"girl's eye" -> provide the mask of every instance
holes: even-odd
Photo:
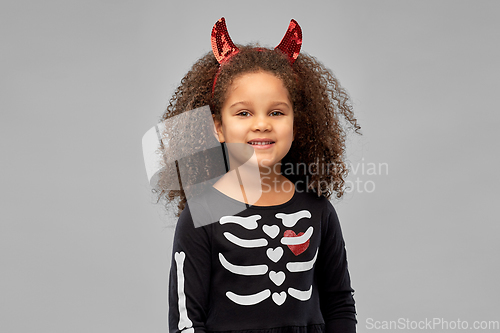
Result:
[[[284,114],[280,111],[273,111],[269,114],[272,116],[277,116],[282,115]]]
[[[246,117],[247,117],[251,114],[247,111],[242,111],[236,114],[239,116]]]

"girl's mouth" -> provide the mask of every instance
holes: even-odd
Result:
[[[265,142],[248,142],[252,145],[268,145],[273,143],[275,143],[271,141],[267,141]]]
[[[264,149],[269,148],[273,146],[275,142],[270,140],[263,140],[259,139],[257,140],[253,140],[248,142],[248,144],[249,144],[256,149]]]

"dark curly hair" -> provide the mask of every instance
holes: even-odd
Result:
[[[219,64],[211,51],[198,60],[184,77],[171,98],[168,107],[162,116],[161,121],[174,117],[186,111],[209,105],[216,120],[222,122],[221,111],[229,86],[242,74],[262,71],[270,73],[281,79],[289,93],[294,113],[294,129],[295,137],[290,150],[282,161],[282,173],[291,181],[296,184],[300,182],[307,185],[307,189],[329,198],[336,192],[336,197],[340,199],[344,195],[345,178],[349,172],[345,162],[345,140],[347,132],[353,130],[360,135],[360,127],[353,113],[349,97],[331,71],[315,58],[304,53],[300,54],[292,66],[285,55],[277,50],[250,45],[244,46],[238,45],[239,52],[222,65],[218,74]],[[168,189],[167,185],[175,175],[171,172],[165,172],[159,177],[157,192],[159,200],[164,198],[168,206],[174,199],[179,198],[177,216],[185,208],[186,196],[183,189],[177,190]],[[216,74],[217,78],[215,88],[213,85]]]

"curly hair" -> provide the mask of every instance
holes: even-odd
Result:
[[[344,193],[345,181],[348,171],[345,161],[345,138],[349,129],[361,135],[359,124],[354,115],[348,94],[340,85],[333,73],[314,57],[304,53],[300,54],[292,66],[285,55],[278,51],[250,44],[245,46],[238,45],[239,52],[220,66],[212,52],[208,53],[199,59],[184,77],[171,98],[161,121],[174,117],[186,111],[209,105],[212,113],[217,121],[222,122],[221,111],[229,87],[241,75],[254,72],[268,72],[280,79],[288,91],[293,106],[295,138],[289,151],[282,161],[282,174],[295,184],[306,184],[306,189],[329,198],[335,193],[336,198],[341,198]],[[166,187],[173,174],[165,172],[158,180],[158,200],[165,198],[167,205],[179,198],[177,217],[184,208],[187,200],[183,189],[173,190]],[[213,83],[217,75],[216,84]]]

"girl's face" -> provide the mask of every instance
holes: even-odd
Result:
[[[220,142],[245,144],[254,149],[260,169],[267,167],[268,171],[281,172],[278,164],[289,151],[294,138],[293,127],[293,109],[288,92],[280,79],[268,72],[245,73],[235,79],[232,85],[228,88],[227,97],[221,109],[222,124],[216,122],[216,128],[218,136]],[[274,167],[274,170],[268,169]]]

